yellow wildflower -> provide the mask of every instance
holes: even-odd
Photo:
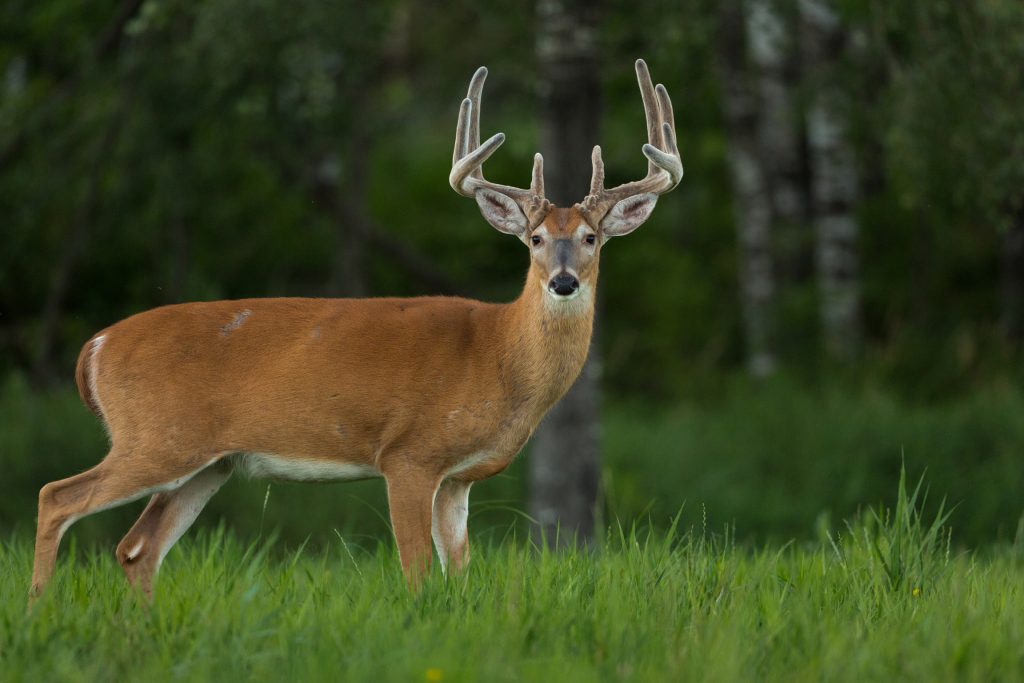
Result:
[[[922,590],[920,587],[914,587],[912,591],[912,596],[915,597],[920,597]]]
[[[443,673],[441,669],[435,668],[430,668],[425,671],[425,680],[429,683],[440,683],[443,679]]]

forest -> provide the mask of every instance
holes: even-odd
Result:
[[[1024,4],[1017,0],[491,0],[336,2],[305,0],[4,0],[0,10],[0,678],[13,681],[160,680],[588,681],[1024,680],[1024,174]],[[443,295],[509,303],[521,293],[530,258],[521,241],[497,231],[448,183],[460,104],[478,66],[489,70],[479,133],[508,137],[487,163],[488,180],[525,188],[535,152],[543,153],[547,199],[570,208],[589,192],[592,146],[602,146],[607,187],[642,178],[648,133],[634,64],[641,58],[670,95],[684,177],[637,231],[602,243],[595,332],[582,373],[506,471],[473,487],[468,522],[472,561],[462,574],[433,565],[418,587],[403,580],[382,480],[309,485],[232,477],[168,556],[152,599],[131,593],[113,549],[146,503],[142,500],[81,520],[66,534],[52,587],[26,612],[41,486],[96,466],[111,444],[75,387],[75,359],[92,335],[127,316],[172,303],[260,297],[409,297]],[[413,353],[395,371],[424,361]]]
[[[632,64],[641,56],[672,95],[685,177],[639,231],[609,243],[602,264],[597,332],[585,372],[507,473],[474,491],[473,532],[500,540],[510,527],[588,543],[614,520],[732,525],[740,539],[800,539],[879,501],[892,502],[901,466],[929,483],[928,505],[955,503],[953,542],[971,547],[1021,534],[1024,475],[1024,372],[1024,6],[1015,0],[800,0],[484,3],[401,0],[361,3],[128,0],[95,3],[8,0],[0,14],[0,407],[0,530],[29,534],[40,485],[94,465],[105,452],[105,434],[74,392],[73,367],[81,345],[95,332],[130,314],[174,302],[268,296],[364,297],[445,294],[507,302],[517,296],[528,261],[519,243],[492,230],[446,182],[458,107],[474,69],[490,68],[482,133],[506,132],[508,141],[487,164],[491,180],[524,186],[533,152],[545,155],[549,198],[568,206],[586,194],[592,145],[603,147],[609,183],[641,177],[645,128]],[[211,505],[201,524],[224,524],[243,536],[274,528],[286,541],[330,544],[336,528],[369,539],[386,536],[382,492],[376,484],[307,487],[234,481]],[[80,538],[110,544],[133,513],[109,512],[78,525]]]

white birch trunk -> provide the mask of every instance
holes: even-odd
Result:
[[[805,56],[813,74],[820,76],[813,81],[807,115],[807,136],[811,166],[812,213],[816,239],[816,260],[819,288],[820,320],[825,349],[835,360],[849,361],[856,357],[862,346],[859,228],[854,212],[858,189],[855,160],[839,110],[839,93],[820,77],[821,72],[834,65],[842,49],[843,27],[829,3],[822,0],[800,0]]]
[[[784,15],[777,0],[750,0],[747,4],[745,27],[750,63],[756,81],[759,100],[759,144],[767,177],[766,181],[771,197],[775,228],[799,230],[803,228],[808,215],[808,196],[804,185],[805,167],[802,151],[802,125],[796,93],[799,79],[798,52],[792,29],[793,17]]]

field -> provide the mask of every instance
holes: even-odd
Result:
[[[919,512],[922,493],[902,489],[895,510],[872,509],[815,542],[756,548],[735,543],[728,529],[718,535],[705,529],[656,531],[614,528],[595,551],[552,555],[509,538],[502,544],[478,549],[466,575],[446,581],[436,570],[419,595],[407,592],[389,546],[364,551],[338,536],[335,545],[317,553],[268,540],[244,544],[223,531],[206,531],[182,543],[169,557],[150,608],[129,592],[110,553],[71,546],[50,592],[26,615],[23,593],[31,562],[30,544],[21,537],[2,545],[0,556],[0,667],[7,681],[146,680],[600,681],[617,680],[785,681],[818,680],[1019,681],[1024,675],[1024,553],[1021,541],[972,553],[952,550],[943,512],[926,519]]]
[[[736,387],[703,404],[679,404],[656,411],[626,404],[605,406],[603,534],[592,551],[555,555],[539,551],[527,539],[522,458],[504,475],[474,488],[470,525],[474,557],[467,575],[446,581],[436,569],[419,595],[406,592],[390,538],[380,482],[316,486],[232,481],[213,501],[197,526],[167,557],[151,609],[129,592],[111,551],[142,503],[83,519],[67,536],[52,588],[31,613],[25,613],[35,496],[41,483],[91,466],[105,451],[103,432],[71,391],[36,394],[15,376],[0,387],[0,459],[7,469],[0,493],[0,679],[7,681],[146,680],[596,681],[1024,680],[1024,523],[1020,493],[1024,488],[1024,396],[1014,388],[991,386],[944,403],[922,404],[871,390],[816,391],[785,383]]]

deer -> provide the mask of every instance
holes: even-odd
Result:
[[[683,177],[671,101],[664,85],[653,86],[644,60],[634,63],[646,117],[648,173],[644,178],[606,189],[600,145],[593,148],[590,194],[570,208],[557,208],[544,197],[543,156],[535,154],[529,189],[489,182],[481,166],[506,139],[501,132],[480,143],[480,105],[487,68],[476,70],[458,114],[450,185],[458,194],[475,199],[484,219],[497,230],[520,238],[531,259],[521,294],[511,303],[490,303],[455,297],[375,298],[266,298],[173,304],[138,313],[100,331],[83,345],[74,374],[81,399],[106,427],[111,448],[99,464],[79,474],[47,484],[40,489],[30,604],[53,577],[59,541],[71,525],[85,516],[150,496],[142,514],[115,548],[129,584],[151,600],[154,580],[165,556],[235,470],[250,477],[303,481],[333,481],[381,477],[385,481],[391,526],[408,586],[418,588],[433,559],[432,540],[444,574],[459,574],[468,563],[468,498],[472,484],[502,472],[526,443],[546,412],[565,394],[581,372],[591,344],[600,252],[607,239],[629,234],[648,219],[660,195],[673,189]]]

